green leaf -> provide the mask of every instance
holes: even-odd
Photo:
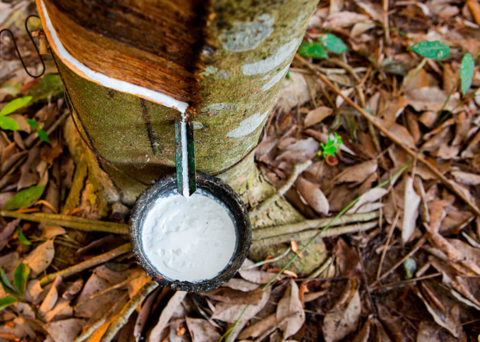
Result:
[[[49,139],[47,133],[43,129],[39,128],[37,132],[40,139],[44,141],[45,142],[49,143]]]
[[[32,128],[37,129],[40,127],[38,123],[34,120],[33,119],[29,119],[27,118],[26,120],[27,122]]]
[[[474,75],[474,60],[471,54],[469,53],[468,53],[463,56],[460,68],[461,85],[461,89],[464,96],[470,88],[472,83],[472,79]]]
[[[30,273],[30,268],[22,262],[17,267],[14,272],[14,281],[15,289],[16,287],[18,293],[22,295],[25,291],[28,278],[28,277]]]
[[[2,286],[2,287],[6,293],[15,294],[15,289],[8,279],[3,269],[1,267],[0,269],[0,282]]]
[[[15,131],[19,129],[20,127],[18,123],[13,119],[9,117],[5,116],[0,116],[0,128],[6,130],[10,130]]]
[[[31,243],[25,236],[22,231],[20,227],[17,227],[17,230],[16,230],[18,238],[21,243],[25,245],[31,245]]]
[[[334,138],[328,137],[326,145],[322,143],[321,142],[321,146],[323,150],[323,156],[326,157],[329,155],[335,156],[335,153],[338,152],[339,148],[343,143],[341,136],[339,136],[335,131]],[[318,154],[320,155],[320,151]]]
[[[323,36],[322,36],[320,40],[324,47],[330,51],[337,54],[340,54],[349,50],[346,44],[339,38],[332,34],[328,33]]]
[[[0,298],[0,310],[1,310],[18,301],[16,298],[9,296],[4,297]]]
[[[300,46],[298,53],[302,56],[305,57],[321,59],[328,59],[328,55],[324,47],[320,44],[316,42],[310,42],[304,44]]]
[[[7,201],[3,209],[6,210],[14,210],[22,208],[27,207],[35,201],[40,198],[44,190],[44,186],[39,185],[37,186],[33,186],[26,189],[19,191],[14,197]]]
[[[27,96],[25,97],[19,98],[12,101],[7,104],[0,112],[0,116],[3,116],[8,115],[25,106],[32,100],[32,96]]]
[[[442,42],[438,41],[422,41],[415,44],[407,49],[412,50],[421,56],[427,58],[435,60],[440,60],[446,58],[450,55],[450,47],[446,44]]]

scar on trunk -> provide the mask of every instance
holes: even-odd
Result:
[[[158,139],[155,137],[151,123],[150,118],[146,104],[144,99],[140,98],[139,99],[142,110],[142,117],[145,123],[147,129],[148,135],[152,150],[154,155],[156,154],[156,145],[158,145]]]

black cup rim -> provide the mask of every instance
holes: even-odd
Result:
[[[234,217],[236,222],[235,228],[237,235],[236,249],[231,261],[223,271],[214,278],[194,283],[186,281],[179,281],[170,279],[154,268],[147,259],[143,252],[141,235],[143,222],[149,210],[149,206],[152,205],[161,193],[169,192],[176,188],[176,175],[172,174],[155,182],[140,194],[134,206],[130,220],[129,229],[132,249],[137,261],[150,277],[161,285],[176,290],[191,292],[208,291],[217,288],[231,279],[242,265],[248,254],[252,239],[251,225],[248,213],[244,204],[239,195],[228,185],[218,178],[203,173],[197,172],[197,188],[208,192],[220,200],[227,206]]]

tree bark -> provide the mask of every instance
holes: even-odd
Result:
[[[217,0],[210,2],[180,1],[188,9],[178,10],[185,18],[166,22],[179,27],[167,27],[163,35],[171,40],[164,44],[155,35],[142,39],[148,32],[157,30],[157,24],[172,15],[170,2],[125,0],[113,3],[96,0],[79,0],[64,2],[53,0],[43,0],[55,30],[65,47],[78,60],[91,68],[117,78],[128,77],[138,68],[139,52],[145,51],[145,63],[150,62],[155,54],[164,59],[155,62],[160,72],[152,68],[137,73],[148,81],[136,83],[169,94],[180,100],[187,100],[190,106],[188,111],[194,126],[197,170],[216,175],[223,173],[245,157],[256,146],[263,124],[273,108],[276,95],[305,31],[308,20],[316,5],[317,0],[287,1],[276,0],[262,2],[242,0]],[[133,95],[112,90],[80,76],[65,65],[65,61],[55,56],[73,108],[76,126],[91,149],[95,152],[101,164],[124,195],[123,200],[130,203],[140,191],[154,180],[173,172],[175,159],[174,148],[174,120],[180,118],[180,112]],[[172,72],[168,84],[151,84],[149,70],[159,78],[176,58],[180,60]],[[112,49],[136,57],[136,64],[129,65],[127,61],[115,59]],[[98,47],[94,49],[79,42],[87,33]],[[143,5],[159,17],[141,20],[151,14],[141,11]],[[186,83],[182,90],[172,94],[170,87],[175,89],[177,83]],[[142,27],[140,32],[134,25],[128,31],[127,20]],[[172,35],[178,38],[180,47],[171,39]],[[236,179],[225,179],[231,184]],[[158,65],[165,60],[168,65]],[[115,14],[110,21],[110,12]],[[169,51],[180,50],[177,54]]]
[[[174,5],[171,1],[155,0],[128,0],[114,1],[86,0],[36,0],[43,23],[46,28],[45,16],[49,15],[55,32],[66,50],[93,71],[149,89],[164,93],[188,104],[189,121],[195,127],[195,153],[197,170],[220,177],[240,193],[247,205],[254,206],[276,190],[264,180],[255,166],[252,151],[257,144],[263,127],[271,112],[282,82],[295,53],[302,40],[308,21],[316,6],[318,0],[271,0],[267,1],[241,0],[214,0],[210,2],[191,0],[180,0]],[[63,57],[47,29],[47,34],[60,73],[65,85],[75,124],[86,145],[96,155],[99,165],[107,173],[119,192],[123,203],[132,204],[140,192],[155,180],[174,172],[175,161],[174,124],[181,116],[174,106],[160,104],[130,93],[118,91],[98,83],[78,71]],[[303,218],[284,199],[280,199],[253,222],[254,226],[269,226],[297,222]],[[316,254],[314,262],[302,271],[306,273],[318,265],[319,251],[323,250],[323,243],[319,242],[310,252]],[[272,250],[258,251],[258,258]],[[304,259],[299,264],[308,262]]]

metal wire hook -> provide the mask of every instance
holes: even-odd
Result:
[[[6,32],[9,33],[12,38],[15,49],[20,60],[26,73],[31,77],[34,78],[38,78],[42,76],[45,72],[45,64],[43,59],[35,42],[31,33],[28,28],[28,22],[31,17],[35,17],[39,19],[41,19],[36,15],[29,15],[25,20],[25,28],[33,45],[42,64],[42,72],[38,75],[33,75],[28,71],[23,59],[21,55],[16,42],[15,37],[11,30],[7,29],[7,28],[0,30],[0,48],[1,46],[1,37],[2,33]]]

